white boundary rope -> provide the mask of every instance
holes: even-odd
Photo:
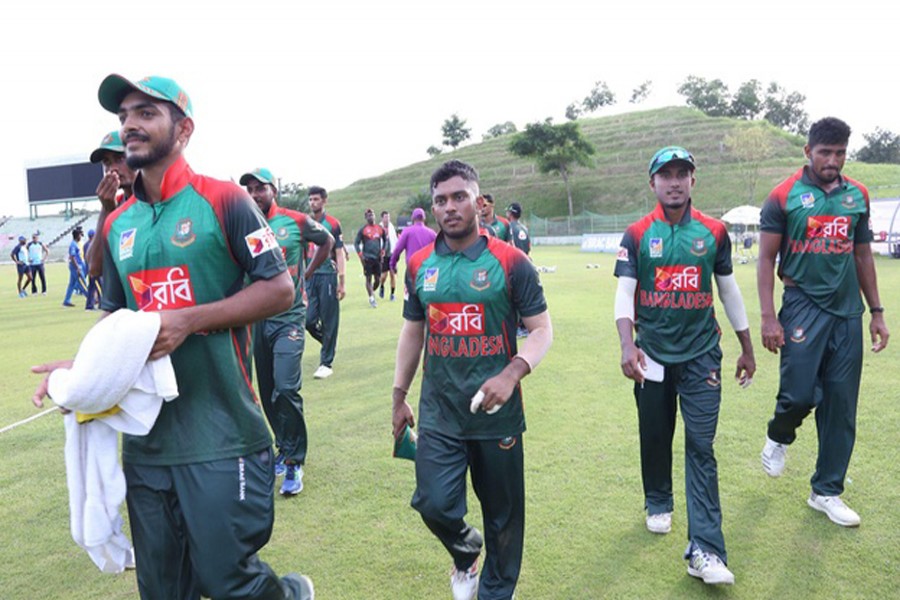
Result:
[[[0,429],[0,435],[15,428],[37,419],[58,410],[58,407],[54,406],[28,418],[13,424],[7,426]]]

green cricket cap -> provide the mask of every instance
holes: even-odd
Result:
[[[682,147],[676,146],[668,146],[657,151],[652,158],[649,164],[649,175],[651,177],[665,165],[673,161],[680,161],[688,163],[693,171],[696,167],[695,160],[691,153]]]
[[[262,183],[276,186],[275,178],[269,169],[265,168],[255,168],[252,172],[242,175],[239,181],[240,185],[245,186],[249,183],[250,179],[255,179]]]
[[[118,74],[111,74],[102,81],[98,91],[98,95],[101,106],[112,113],[118,113],[119,106],[126,95],[133,91],[140,91],[154,98],[172,103],[185,113],[188,117],[192,117],[192,104],[188,95],[173,79],[157,76],[148,76],[136,82],[133,82]]]
[[[100,146],[91,153],[90,158],[90,163],[100,163],[105,152],[125,153],[124,143],[123,145],[118,129],[107,134],[101,141]]]

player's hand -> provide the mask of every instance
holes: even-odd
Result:
[[[392,427],[394,439],[397,439],[402,433],[407,424],[412,428],[415,427],[415,420],[412,409],[409,403],[404,400],[398,401],[393,401],[392,416]]]
[[[518,380],[510,374],[505,370],[484,382],[479,390],[483,395],[482,400],[475,406],[476,410],[481,409],[489,414],[493,414],[498,410],[509,400],[512,395]]]
[[[761,324],[761,333],[763,346],[771,352],[777,354],[779,349],[784,346],[784,332],[780,323],[776,317],[767,317],[763,316]]]
[[[119,176],[117,172],[113,171],[108,171],[101,180],[96,190],[97,197],[100,201],[103,208],[108,214],[116,209],[116,197],[120,184]]]
[[[32,397],[32,402],[36,407],[41,408],[44,406],[43,399],[48,396],[48,386],[50,373],[59,368],[71,368],[74,361],[70,359],[68,360],[59,360],[31,367],[31,372],[38,374],[45,373],[47,374],[37,387]]]
[[[191,332],[189,319],[186,309],[177,310],[159,311],[161,322],[159,332],[147,360],[154,360],[170,354],[182,344]]]
[[[647,368],[645,355],[642,350],[632,343],[623,347],[620,366],[623,373],[627,378],[631,379],[640,384],[644,383],[644,373]]]
[[[877,353],[884,349],[887,345],[889,337],[889,333],[884,320],[883,313],[873,313],[869,328],[872,342],[872,351]]]
[[[750,386],[752,382],[752,378],[755,373],[756,369],[755,357],[751,354],[743,353],[738,357],[735,375],[735,379],[742,388],[746,388]]]
[[[338,301],[339,301],[343,300],[346,294],[345,289],[345,287],[343,283],[339,283],[337,287],[336,293]]]

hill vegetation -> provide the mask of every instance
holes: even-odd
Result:
[[[649,210],[655,202],[647,184],[647,163],[657,148],[675,144],[687,147],[696,157],[698,166],[695,199],[704,211],[716,216],[732,207],[749,203],[760,205],[770,189],[803,164],[803,137],[785,132],[769,124],[724,117],[710,117],[695,109],[686,107],[672,107],[596,118],[585,118],[577,120],[584,135],[597,149],[594,168],[576,167],[571,178],[575,214],[585,211],[609,215]],[[483,190],[492,192],[501,208],[513,201],[521,202],[527,216],[558,217],[568,214],[565,188],[559,176],[541,174],[532,162],[515,156],[507,150],[512,135],[501,135],[374,177],[360,180],[343,189],[331,191],[328,211],[342,220],[348,233],[361,224],[364,207],[390,210],[393,215],[410,213],[404,207],[410,197],[427,189],[430,173],[444,161],[454,158],[471,163],[480,171]],[[754,127],[762,129],[768,141],[768,155],[759,160],[759,179],[751,198],[749,183],[739,156],[726,142],[740,130]],[[869,185],[873,198],[900,195],[900,165],[875,165],[848,161],[844,173]]]

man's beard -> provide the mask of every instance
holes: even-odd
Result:
[[[174,147],[177,139],[174,124],[170,130],[168,138],[163,140],[157,144],[151,146],[149,152],[145,155],[129,155],[126,148],[126,164],[133,170],[137,170],[155,164],[169,155]]]

